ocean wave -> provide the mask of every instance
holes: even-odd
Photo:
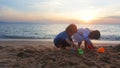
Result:
[[[41,37],[29,36],[14,36],[6,35],[2,35],[4,36],[0,36],[0,38],[5,39],[53,39],[50,37]]]
[[[120,36],[110,35],[105,35],[101,36],[100,40],[105,40],[114,41],[118,40],[116,41],[120,41]]]
[[[45,36],[17,36],[13,35],[15,36],[11,35],[4,35],[0,36],[1,39],[54,39],[55,35],[53,36],[49,35]],[[120,36],[110,35],[105,35],[101,36],[102,37],[98,40],[102,40],[115,41],[120,41]]]

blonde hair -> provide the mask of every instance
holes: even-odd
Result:
[[[68,25],[68,26],[65,31],[68,33],[71,32],[72,33],[76,33],[77,31],[77,26],[75,24],[72,24]]]

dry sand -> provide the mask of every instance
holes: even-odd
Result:
[[[58,51],[54,46],[51,40],[46,40],[48,41],[42,40],[6,40],[0,40],[0,68],[120,68],[120,42],[118,41],[101,41],[99,42],[93,41],[94,44],[97,48],[93,51],[83,51],[86,52],[82,55],[79,55],[77,52],[73,53],[72,51],[64,50]],[[95,50],[102,46],[105,48],[105,53],[97,53],[97,51]]]

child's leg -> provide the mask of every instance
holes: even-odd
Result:
[[[80,47],[82,43],[83,42],[78,42],[78,48],[80,48]]]
[[[54,43],[55,45],[58,49],[58,50],[65,49],[64,40],[62,39],[57,39],[53,41],[55,42]]]
[[[84,42],[85,46],[85,50],[88,50],[87,46],[87,42],[85,40]]]

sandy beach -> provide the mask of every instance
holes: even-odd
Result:
[[[52,41],[53,40],[0,40],[0,68],[120,68],[120,42],[118,41],[93,41],[93,42],[96,47],[97,48],[93,51],[84,51],[84,54],[82,55],[80,55],[76,52],[74,53],[70,51],[66,50],[64,50],[58,51],[54,45]],[[99,47],[103,47],[105,48],[105,52],[103,53],[98,53],[97,50]]]

